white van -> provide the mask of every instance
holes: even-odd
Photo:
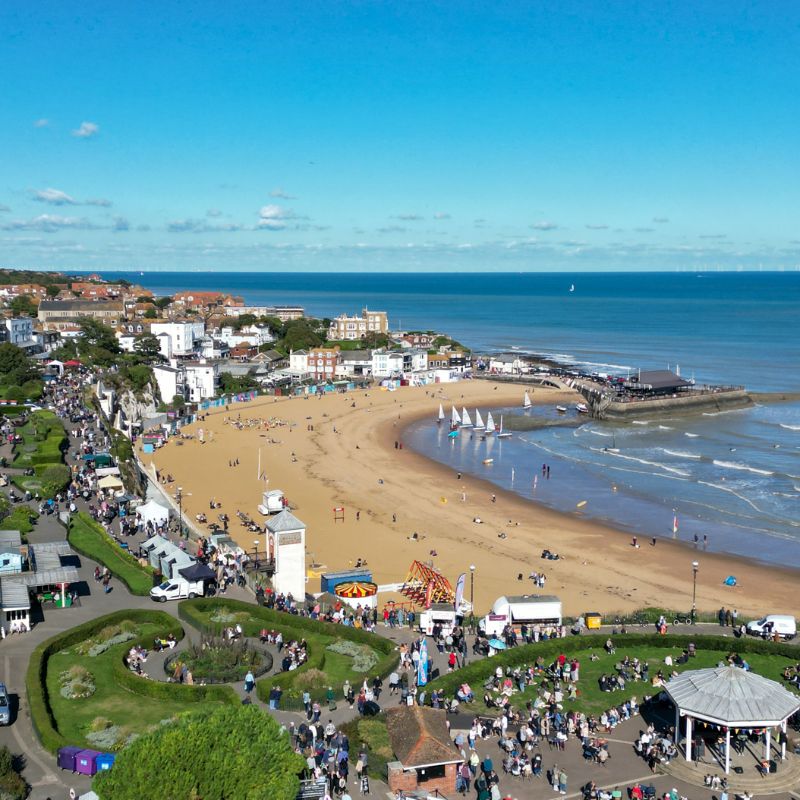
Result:
[[[780,637],[787,640],[793,639],[796,635],[797,631],[795,617],[788,615],[768,615],[760,619],[747,623],[746,628],[748,634],[760,636],[764,638],[770,638],[776,631]]]
[[[204,583],[202,580],[198,581],[188,581],[182,578],[177,578],[169,581],[166,581],[150,590],[150,596],[153,601],[165,603],[168,600],[174,600],[187,598],[192,599],[195,597],[204,595]]]

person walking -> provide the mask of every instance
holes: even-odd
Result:
[[[248,670],[244,680],[245,691],[249,695],[253,689],[255,684],[255,679],[253,674],[251,670]]]
[[[565,771],[561,769],[558,774],[558,783],[559,793],[562,795],[566,795],[567,791],[567,775]]]

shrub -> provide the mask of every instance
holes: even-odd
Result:
[[[32,532],[34,528],[34,522],[39,516],[38,512],[26,505],[19,505],[12,510],[11,513],[0,521],[0,529],[5,530],[19,530],[23,536]]]
[[[0,797],[3,800],[23,800],[28,796],[29,788],[25,781],[17,770],[20,769],[21,759],[15,758],[6,746],[0,747]]]
[[[82,699],[92,696],[96,690],[96,686],[94,681],[94,677],[90,671],[81,665],[74,665],[67,671],[60,673],[59,677],[60,687],[60,694],[67,699]]]
[[[293,752],[289,738],[272,718],[258,707],[239,705],[184,715],[173,724],[141,737],[120,753],[112,770],[97,774],[92,786],[101,797],[112,797],[116,800],[135,800],[152,796],[154,776],[168,788],[170,797],[239,798],[246,800],[295,800],[299,786],[299,774],[305,767],[304,758]]]
[[[351,657],[353,658],[352,669],[357,672],[362,673],[370,671],[378,661],[378,657],[371,648],[346,640],[339,640],[327,646],[327,650]]]

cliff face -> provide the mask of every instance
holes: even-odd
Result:
[[[152,386],[148,383],[144,390],[137,394],[130,390],[125,391],[120,393],[118,397],[118,405],[126,420],[132,423],[142,421],[144,418],[156,415],[157,398]]]

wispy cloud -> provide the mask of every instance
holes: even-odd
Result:
[[[544,220],[533,223],[529,226],[532,229],[540,231],[549,231],[558,229],[559,226],[555,223],[551,221]]]
[[[33,199],[38,202],[42,202],[57,206],[68,205],[78,205],[78,201],[70,195],[63,191],[53,188],[47,188],[40,190],[35,190],[33,194]]]
[[[727,234],[702,234],[698,237],[701,239],[718,240],[727,238]]]
[[[403,221],[421,221],[425,218],[423,216],[415,213],[406,213],[404,214],[400,214],[396,216],[396,219]]]
[[[585,227],[590,230],[607,230],[609,226],[605,224],[586,224]]]
[[[634,232],[641,233],[650,233],[654,232],[654,228],[642,227],[636,227],[638,228],[634,228]]]
[[[167,223],[167,231],[174,233],[182,233],[186,232],[199,233],[224,232],[234,232],[248,229],[247,227],[236,223],[210,223],[205,220],[188,218],[175,220]]]
[[[0,204],[0,213],[6,213],[11,211],[10,207],[4,204]]]
[[[277,199],[292,200],[297,199],[296,196],[291,195],[280,187],[277,187],[271,191],[270,190],[269,196]]]
[[[268,204],[259,209],[259,218],[256,226],[258,229],[273,230],[284,230],[287,226],[287,221],[300,218],[291,210],[276,204]]]
[[[669,218],[663,217],[654,217],[652,221],[653,221],[653,223],[661,224],[665,224],[670,222]]]
[[[57,215],[43,214],[34,218],[26,220],[19,219],[0,224],[0,230],[35,230],[45,232],[54,232],[64,229],[87,230],[95,230],[101,227],[83,217],[68,217]]]
[[[115,232],[124,232],[130,230],[130,224],[127,218],[120,216],[115,216],[112,221],[111,230]]]
[[[404,227],[396,225],[382,227],[377,229],[377,232],[383,234],[400,233],[404,233],[408,231],[408,229]]]
[[[206,216],[212,218],[216,218],[222,216],[222,211],[215,208],[206,210]]]
[[[35,128],[42,128],[50,126],[50,120],[46,118],[39,118],[32,123]]]
[[[436,212],[432,217],[436,220],[447,220],[451,219],[451,214],[447,212]]]
[[[136,227],[136,231],[142,232],[146,232],[151,230],[151,226],[147,224],[141,224]]]
[[[72,136],[79,138],[91,138],[97,135],[100,129],[99,125],[93,122],[87,121],[83,121],[78,128],[72,131]]]
[[[82,204],[89,206],[105,207],[107,208],[113,205],[112,201],[105,198],[94,198],[92,199],[88,199]]]

